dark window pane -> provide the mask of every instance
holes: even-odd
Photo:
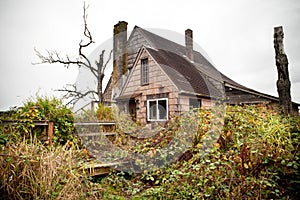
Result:
[[[149,81],[149,70],[148,63],[148,59],[142,59],[141,62],[141,83],[143,84],[147,84]]]
[[[197,108],[198,108],[202,105],[200,105],[200,101],[197,99],[195,99],[191,98],[190,100],[189,98],[189,103],[190,109]]]
[[[166,119],[167,117],[167,101],[165,100],[158,100],[158,115],[159,119]]]
[[[150,111],[149,115],[149,119],[152,120],[156,120],[157,118],[156,101],[150,101],[149,104],[149,113]]]

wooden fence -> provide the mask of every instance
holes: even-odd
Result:
[[[111,169],[121,164],[123,164],[122,162],[110,163],[103,163],[92,162],[88,163],[85,163],[83,166],[84,170],[92,176],[93,176],[101,175],[109,173]],[[49,145],[51,145],[52,144],[53,132],[54,123],[52,121],[42,120],[35,120],[31,122],[36,126],[42,126],[47,130],[47,134],[48,138],[47,139]],[[116,122],[77,122],[73,124],[76,127],[80,126],[83,127],[95,126],[102,127],[111,127],[115,126]],[[98,136],[103,135],[108,136],[115,135],[115,133],[113,132],[105,132],[102,131],[98,132],[92,132],[84,133],[86,132],[78,133],[79,136],[85,136],[89,137],[92,136]],[[15,120],[3,120],[1,121],[0,122],[0,126],[15,126],[25,124],[27,123],[25,121]]]
[[[52,121],[44,120],[34,120],[31,122],[35,125],[33,126],[44,126],[47,131],[47,140],[50,145],[52,144],[53,132],[54,123]],[[0,126],[14,126],[24,124],[28,123],[27,122],[19,120],[4,120],[0,121]]]
[[[44,126],[47,131],[47,138],[48,142],[50,145],[52,144],[53,132],[54,123],[52,121],[44,120],[34,120],[31,122],[35,125],[33,126]],[[111,127],[115,126],[116,123],[114,122],[78,122],[74,123],[75,128],[76,127],[80,126],[87,127],[92,126],[107,127]],[[26,124],[26,122],[18,120],[4,120],[0,121],[0,126],[14,126],[24,124]],[[114,135],[115,135],[115,132],[104,132],[100,131],[102,132],[91,132],[87,133],[81,132],[77,134],[80,136],[95,136],[100,135],[102,134],[107,136]]]

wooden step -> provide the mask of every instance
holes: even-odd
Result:
[[[86,172],[87,173],[92,176],[96,176],[101,175],[108,174],[111,170],[112,169],[119,165],[124,164],[124,162],[105,163],[97,163],[91,162],[93,163],[86,163],[83,167],[83,168]]]
[[[109,136],[117,134],[114,132],[97,132],[95,133],[79,133],[78,136],[83,137],[98,136],[104,135],[105,136]]]

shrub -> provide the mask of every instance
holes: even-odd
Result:
[[[77,138],[74,137],[73,134],[75,130],[73,123],[73,117],[71,109],[67,108],[62,102],[62,101],[56,98],[41,97],[37,97],[35,101],[33,100],[28,100],[24,105],[11,115],[10,119],[17,120],[21,123],[14,130],[10,130],[10,132],[14,132],[19,134],[24,135],[28,138],[33,134],[37,135],[37,136],[46,134],[43,128],[34,125],[34,120],[42,120],[51,121],[54,123],[53,138],[54,142],[61,144],[63,144],[70,140],[77,142]]]
[[[96,112],[96,117],[97,115],[98,120],[103,121],[114,121],[114,117],[113,110],[111,107],[106,106],[102,104],[99,104],[99,106]]]

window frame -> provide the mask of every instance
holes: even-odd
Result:
[[[202,103],[201,99],[191,98],[189,98],[189,110],[201,108],[202,104]],[[197,102],[197,107],[194,106],[196,102]]]
[[[141,60],[141,85],[145,85],[149,84],[149,62],[148,58],[144,58],[142,59]],[[146,62],[146,66],[145,64],[144,62]]]
[[[168,98],[158,98],[156,99],[151,99],[147,100],[147,121],[153,122],[156,121],[167,121],[169,117],[169,110],[168,106],[169,106],[168,102]],[[159,107],[159,101],[165,101],[166,103],[166,111],[165,118],[161,119],[160,120],[158,105]],[[156,117],[155,119],[151,119],[150,116],[150,102],[155,102],[156,108],[155,107],[156,111]]]

